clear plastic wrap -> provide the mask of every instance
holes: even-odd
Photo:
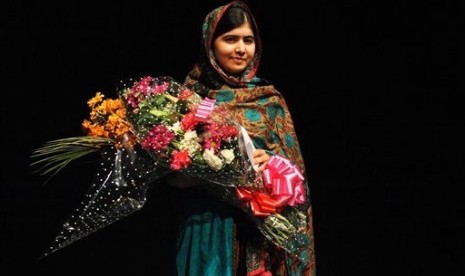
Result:
[[[211,194],[247,213],[268,241],[306,262],[306,252],[309,242],[304,233],[307,215],[294,207],[305,201],[301,174],[288,160],[273,157],[264,173],[258,173],[251,162],[254,147],[246,131],[231,118],[227,111],[216,105],[214,100],[201,97],[181,85],[170,77],[145,77],[138,80],[122,81],[117,87],[118,99],[105,101],[100,93],[87,102],[91,110],[89,121],[84,119],[83,126],[89,136],[52,141],[35,151],[34,157],[40,159],[32,164],[42,164],[41,170],[46,173],[55,173],[71,161],[89,152],[99,152],[102,160],[100,169],[79,207],[67,219],[44,257],[144,207],[148,186],[170,173],[177,172],[198,179]]]

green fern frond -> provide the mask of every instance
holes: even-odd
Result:
[[[113,139],[91,136],[79,136],[77,137],[71,137],[49,141],[42,146],[33,151],[31,158],[36,160],[29,165],[32,166],[39,166],[34,172],[43,175],[50,175],[49,179],[54,176],[71,162],[91,153],[99,151],[102,146],[113,144]]]

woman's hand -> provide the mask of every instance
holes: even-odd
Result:
[[[265,150],[261,149],[255,149],[253,153],[253,159],[254,165],[258,166],[257,167],[257,171],[260,172],[264,170],[266,164],[270,158],[270,157]]]

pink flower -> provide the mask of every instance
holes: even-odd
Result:
[[[196,126],[198,123],[196,119],[195,118],[195,113],[191,112],[190,112],[183,116],[183,117],[181,121],[181,129],[184,131],[193,130]]]
[[[149,95],[150,89],[151,91],[151,87],[150,85],[153,79],[152,77],[148,76],[146,77],[141,78],[141,80],[135,83],[132,89],[132,91],[133,91],[138,94],[140,93],[144,95]]]
[[[202,145],[204,149],[212,150],[215,152],[217,152],[221,146],[221,137],[217,136],[210,136],[212,137],[204,138],[203,141]]]
[[[187,89],[183,90],[178,96],[178,99],[181,100],[186,100],[194,93],[191,90]]]
[[[175,138],[175,134],[169,130],[166,126],[162,125],[155,125],[143,139],[142,138],[141,145],[146,150],[152,149],[150,150],[158,151],[167,149],[170,144]]]
[[[168,88],[169,84],[166,82],[163,83],[158,85],[156,85],[154,86],[153,91],[154,93],[152,94],[161,94],[165,92]]]
[[[183,150],[179,151],[175,150],[171,153],[171,159],[170,168],[174,170],[180,170],[186,168],[190,165],[191,161],[188,150]]]

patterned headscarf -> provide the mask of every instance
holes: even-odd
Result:
[[[233,86],[246,86],[256,74],[261,56],[261,42],[256,22],[247,5],[239,1],[235,1],[217,8],[209,13],[206,17],[202,26],[201,54],[204,61],[209,63],[225,82]],[[213,42],[213,37],[218,23],[226,11],[232,7],[237,7],[243,10],[248,16],[247,20],[248,20],[254,32],[256,48],[254,57],[252,61],[240,77],[236,77],[229,75],[223,71],[223,69],[217,64],[214,52],[211,46]]]

